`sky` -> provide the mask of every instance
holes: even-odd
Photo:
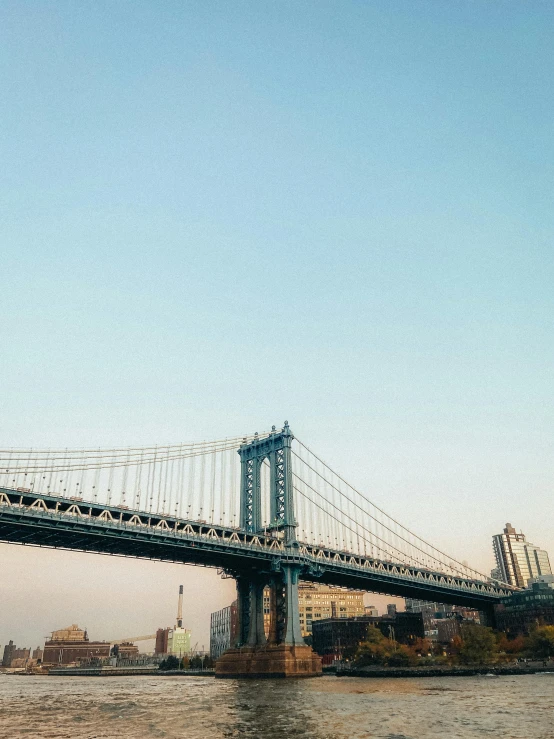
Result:
[[[384,1],[126,2],[5,0],[0,11],[0,307],[0,446],[49,447],[174,443],[263,431],[288,419],[294,433],[387,512],[442,549],[486,572],[494,566],[491,539],[508,521],[554,556],[553,507],[554,226],[554,99],[551,45],[552,2]],[[196,643],[207,643],[209,613],[233,600],[233,584],[204,569],[2,544],[0,548],[0,642],[37,643],[50,631],[75,622],[88,627],[92,638],[120,638],[174,623],[178,584],[185,584],[185,615]]]

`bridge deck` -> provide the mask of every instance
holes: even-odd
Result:
[[[332,549],[299,543],[293,548],[286,548],[281,540],[265,533],[253,534],[235,528],[140,511],[118,506],[111,506],[75,499],[69,499],[34,493],[30,491],[0,488],[0,541],[23,544],[184,563],[224,569],[232,572],[245,571],[270,573],[280,570],[281,563],[294,561],[302,566],[302,580],[311,581],[386,594],[461,605],[481,609],[490,609],[501,597],[511,594],[510,590],[492,582],[484,582]]]

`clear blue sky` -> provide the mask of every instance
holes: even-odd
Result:
[[[287,418],[295,432],[392,514],[478,568],[492,567],[491,538],[508,520],[554,556],[553,503],[554,254],[553,249],[554,109],[551,2],[426,1],[400,2],[62,2],[3,2],[0,21],[1,108],[0,215],[1,446],[37,446],[180,441],[262,430]],[[2,546],[0,552],[12,561],[21,550]],[[39,571],[46,561],[39,552],[29,565]]]

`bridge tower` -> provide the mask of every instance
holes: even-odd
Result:
[[[304,641],[302,637],[299,615],[298,582],[301,571],[297,549],[291,454],[293,436],[287,421],[279,433],[274,426],[268,436],[243,443],[238,451],[241,461],[240,528],[250,533],[262,533],[272,535],[283,548],[287,556],[275,560],[273,569],[265,572],[255,571],[232,571],[237,583],[238,619],[239,623],[237,643],[221,657],[216,666],[216,677],[289,677],[312,676],[321,674],[321,660]],[[263,526],[262,511],[261,470],[266,459],[269,466],[269,525]],[[270,592],[270,628],[267,637],[264,628],[264,591],[267,586]]]

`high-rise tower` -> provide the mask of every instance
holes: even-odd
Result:
[[[529,579],[542,575],[552,574],[548,553],[527,541],[523,533],[518,534],[511,524],[507,523],[502,534],[493,536],[493,548],[501,580],[518,587],[527,587]]]

